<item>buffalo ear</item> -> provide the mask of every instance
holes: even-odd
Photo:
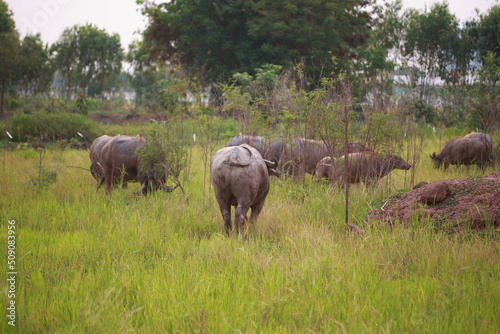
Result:
[[[435,152],[431,155],[430,154],[430,158],[433,160],[435,160],[436,155]]]
[[[279,171],[278,173],[274,168],[268,168],[268,172],[269,176],[273,176],[280,177]]]

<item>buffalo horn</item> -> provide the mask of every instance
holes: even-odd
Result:
[[[273,162],[269,161],[264,159],[265,163],[266,163],[267,167],[272,168],[273,168],[273,169],[277,167],[278,163],[276,159],[277,158],[273,158]]]

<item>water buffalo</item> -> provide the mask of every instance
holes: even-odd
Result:
[[[166,176],[154,177],[147,172],[143,172],[142,164],[138,156],[138,151],[142,149],[146,144],[147,140],[145,137],[117,136],[107,142],[101,150],[101,163],[104,177],[101,183],[106,183],[108,194],[111,194],[112,186],[116,179],[121,179],[123,183],[131,181],[138,181],[145,196],[149,190],[163,189],[168,192],[173,191],[177,186],[173,189],[169,187],[163,186],[166,182]]]
[[[280,161],[284,148],[284,144],[282,138],[274,138],[269,140],[261,136],[244,135],[240,134],[234,137],[227,143],[226,147],[237,146],[243,144],[247,144],[253,147],[258,150],[261,155],[264,159],[274,161],[272,160]]]
[[[468,165],[475,164],[482,168],[491,161],[491,152],[490,147],[493,147],[488,143],[486,135],[480,138],[474,133],[462,138],[458,137],[448,140],[439,155],[434,152],[430,157],[434,162],[436,168],[439,168],[443,163],[445,171],[450,164],[455,165]],[[491,136],[490,138],[489,137],[491,143]]]
[[[250,222],[256,220],[262,209],[269,190],[269,177],[278,175],[275,169],[277,165],[277,161],[271,162],[262,158],[261,154],[256,149],[246,143],[239,146],[229,147],[221,149],[214,154],[211,161],[210,177],[224,222],[226,231],[228,235],[232,228],[231,217],[231,206],[235,206],[235,223],[237,234],[247,219],[247,212],[251,208]]]
[[[107,135],[103,135],[95,139],[92,143],[90,147],[89,153],[91,162],[90,170],[92,175],[99,183],[103,176],[103,173],[101,159],[101,151],[105,144],[109,142],[113,137]]]
[[[486,159],[490,162],[492,162],[493,158],[493,142],[491,136],[487,134],[475,132],[470,133],[463,137],[466,138],[474,138],[479,140],[485,145],[486,149],[486,155],[487,153]]]
[[[393,169],[409,170],[412,166],[399,156],[394,154],[384,157],[376,153],[368,151],[363,152],[351,153],[348,155],[347,178],[348,183],[358,183],[362,181],[366,183],[374,180],[378,180],[383,177],[389,174]],[[318,180],[322,178],[326,178],[335,183],[339,184],[343,182],[345,175],[345,156],[334,159],[330,157],[326,157],[318,163],[315,178]]]
[[[268,148],[269,142],[266,138],[260,136],[246,135],[242,135],[241,133],[234,137],[227,143],[226,147],[238,146],[243,144],[247,144],[253,147],[258,150],[261,155],[263,154],[263,150]]]
[[[343,152],[343,148],[337,148],[343,144],[338,140],[335,140],[330,142],[320,141],[302,138],[296,138],[287,146],[285,156],[288,173],[295,176],[306,174],[304,173],[314,174],[316,167],[320,160],[327,156],[331,156],[332,152],[336,156],[340,156],[341,152]],[[372,151],[366,146],[356,142],[348,142],[348,152],[353,153],[365,151]]]

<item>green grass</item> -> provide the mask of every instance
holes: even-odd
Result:
[[[128,189],[115,189],[111,198],[107,198],[103,189],[97,192],[90,173],[77,169],[69,169],[58,175],[57,181],[43,189],[33,188],[29,181],[35,174],[39,154],[19,150],[4,153],[6,164],[2,168],[0,207],[2,220],[0,256],[5,269],[0,271],[2,282],[6,282],[7,236],[7,221],[15,219],[17,228],[17,328],[11,328],[3,316],[0,332],[42,333],[47,332],[80,332],[109,333],[130,331],[147,332],[396,332],[468,333],[500,331],[500,249],[498,235],[468,231],[452,234],[434,230],[433,225],[424,223],[407,228],[397,226],[392,230],[379,225],[367,226],[361,236],[351,233],[344,226],[344,195],[338,189],[311,183],[309,178],[304,185],[287,180],[273,179],[264,209],[256,226],[251,226],[245,240],[224,234],[223,222],[213,195],[203,197],[203,165],[200,152],[195,150],[190,174],[185,185],[187,199],[179,189],[170,195],[158,192],[146,198],[133,196],[138,184],[130,184]],[[351,221],[360,224],[371,209],[382,205],[384,199],[404,187],[405,171],[394,171],[390,180],[383,180],[379,187],[354,186],[350,194]],[[434,146],[429,144],[425,148],[414,182],[481,175],[480,169],[451,167],[446,173],[435,171],[428,156]],[[89,167],[87,151],[51,150],[44,155],[44,166],[69,165]],[[2,297],[4,314],[8,303],[6,283],[2,284]]]

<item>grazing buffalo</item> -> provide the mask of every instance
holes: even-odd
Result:
[[[305,173],[314,174],[316,167],[320,160],[332,154],[332,150],[338,157],[342,151],[343,153],[343,148],[335,150],[335,146],[340,146],[342,145],[340,141],[336,140],[330,143],[323,141],[318,141],[302,138],[295,138],[287,147],[285,155],[288,173],[295,176],[300,175],[304,175]],[[350,142],[348,145],[348,152],[353,153],[365,151],[372,151],[366,146],[356,142]]]
[[[90,170],[93,177],[99,182],[100,182],[104,175],[102,166],[101,153],[103,147],[114,137],[104,135],[95,139],[92,143],[90,147],[90,157],[91,163]]]
[[[269,160],[274,161],[272,160],[280,161],[284,148],[284,144],[282,139],[280,138],[269,140],[261,136],[244,135],[240,134],[234,137],[227,143],[226,147],[238,146],[242,144],[247,144],[257,149],[263,158]]]
[[[493,142],[491,136],[487,134],[475,132],[470,133],[463,137],[466,138],[474,138],[479,140],[485,145],[486,149],[486,155],[487,153],[486,159],[491,163],[493,159]]]
[[[475,164],[482,168],[491,161],[491,150],[492,144],[490,135],[479,136],[483,134],[473,133],[462,138],[458,137],[448,140],[439,155],[434,152],[430,157],[434,162],[436,168],[439,168],[443,163],[445,171],[449,165],[468,165]]]
[[[115,179],[120,179],[125,183],[131,181],[138,181],[145,196],[149,190],[163,189],[168,192],[173,191],[177,186],[174,188],[163,186],[166,182],[166,176],[154,177],[147,172],[145,172],[137,153],[146,145],[147,139],[143,137],[119,136],[114,137],[105,144],[101,151],[101,161],[104,178],[101,183],[106,183],[108,194],[111,194],[112,186]]]
[[[353,153],[348,154],[347,177],[348,183],[358,183],[362,181],[366,183],[370,181],[377,180],[389,174],[393,169],[409,170],[412,166],[403,159],[395,154],[384,157],[376,153],[368,151],[363,152]],[[345,156],[342,157],[334,159],[327,157],[323,159],[318,163],[315,178],[318,180],[325,177],[334,183],[342,183],[345,176]]]
[[[237,234],[247,219],[247,212],[251,208],[251,212],[250,221],[254,221],[258,216],[262,209],[269,190],[269,177],[273,175],[277,176],[278,174],[275,169],[277,165],[277,161],[271,162],[262,158],[258,150],[247,144],[243,144],[239,146],[229,147],[221,149],[214,154],[211,161],[211,172],[210,177],[224,222],[227,234],[231,231],[232,227],[231,218],[231,206],[235,206],[235,223]]]

